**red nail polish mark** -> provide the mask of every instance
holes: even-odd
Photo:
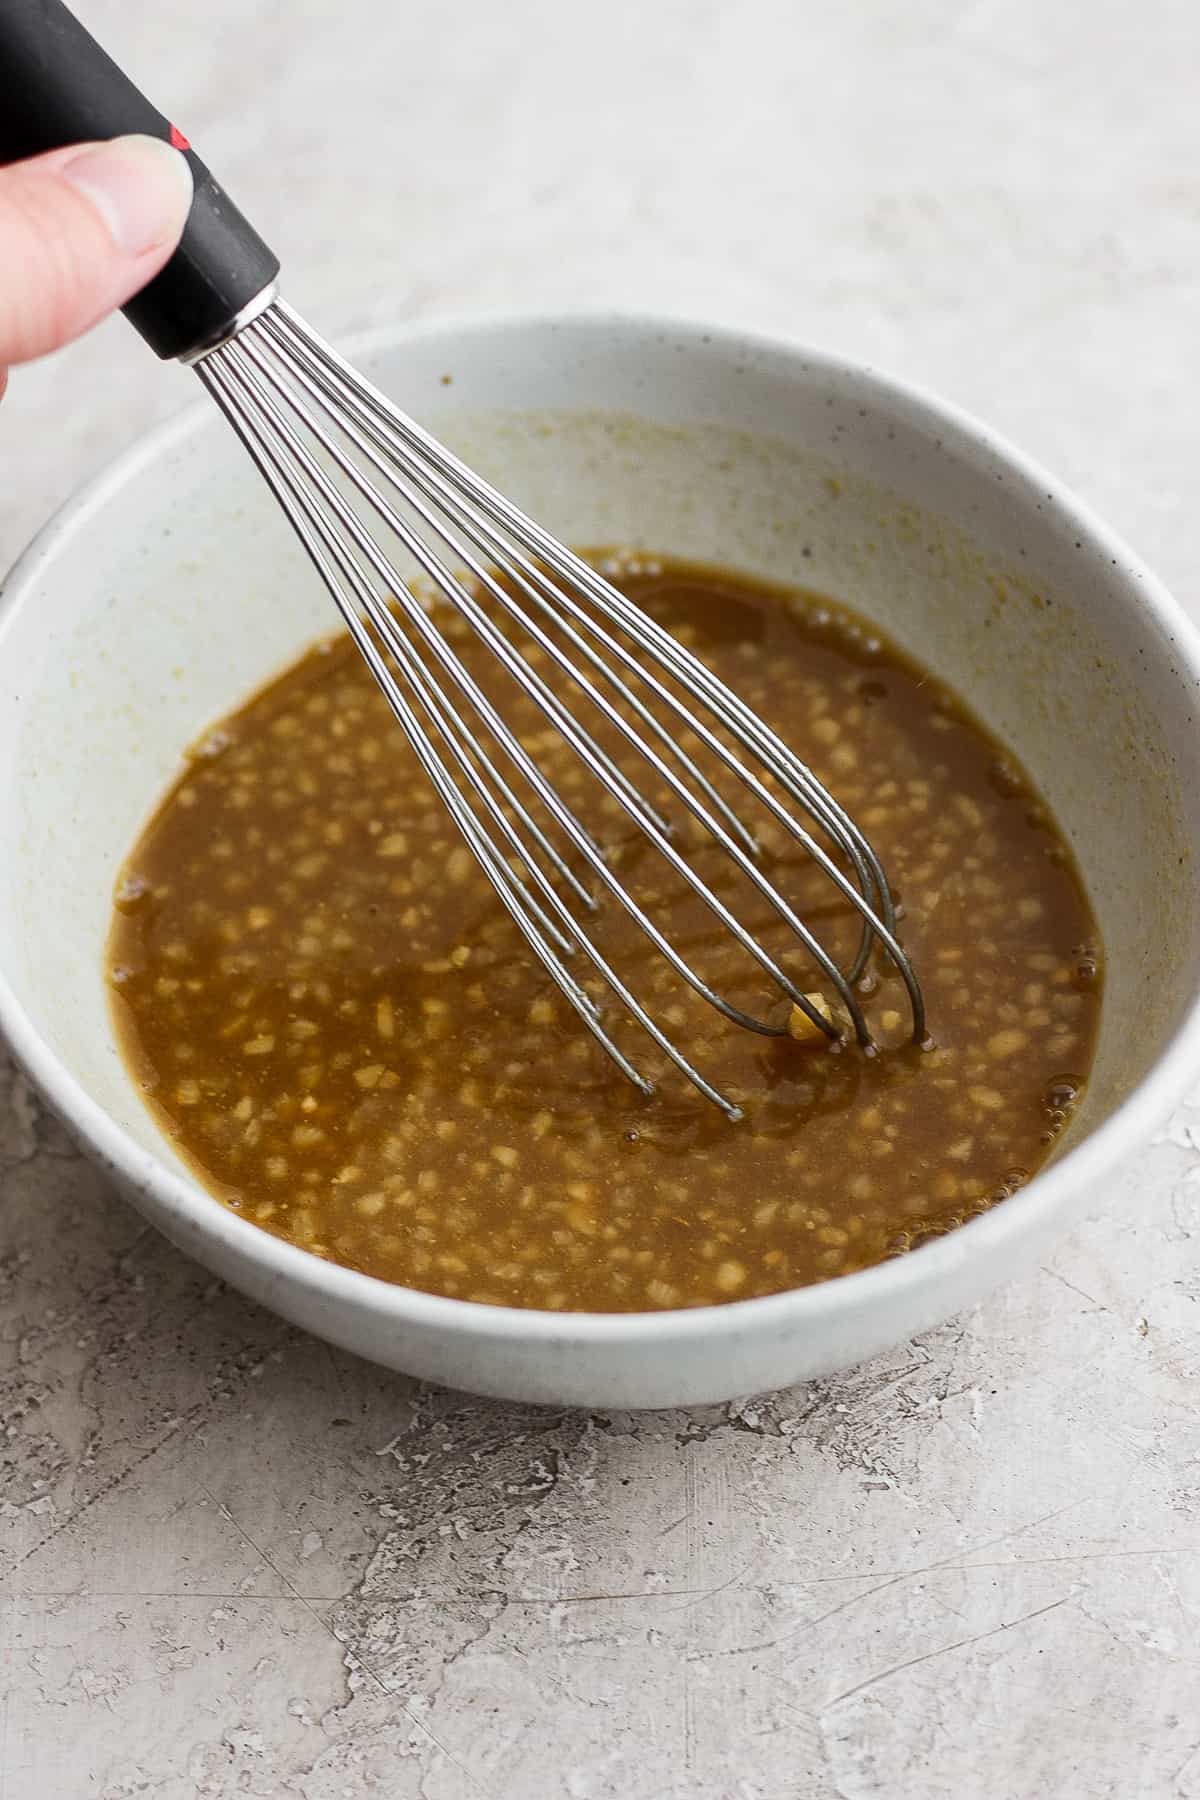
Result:
[[[172,146],[179,150],[184,151],[191,149],[190,142],[175,125],[171,123],[169,140]]]

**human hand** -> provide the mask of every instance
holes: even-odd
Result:
[[[99,143],[76,144],[0,169],[0,397],[5,389],[8,365],[33,359],[67,343],[138,292],[170,258],[180,238],[192,198],[192,174],[184,156],[167,144],[151,137],[132,136]]]

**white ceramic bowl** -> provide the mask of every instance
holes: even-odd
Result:
[[[381,385],[568,542],[640,544],[824,589],[864,610],[955,686],[1019,753],[1052,803],[1079,856],[1107,946],[1107,995],[1095,1075],[1065,1151],[1025,1189],[986,1216],[903,1259],[813,1288],[726,1306],[664,1314],[563,1316],[475,1305],[394,1287],[306,1255],[233,1215],[199,1188],[148,1115],[115,1050],[101,976],[114,873],[192,738],[332,624],[329,603],[226,426],[202,407],[128,453],[49,524],[9,577],[0,629],[0,1025],[43,1094],[141,1211],[187,1252],[282,1315],[373,1360],[443,1383],[528,1401],[635,1406],[705,1402],[778,1386],[849,1364],[954,1312],[1027,1265],[1144,1142],[1200,1064],[1200,916],[1193,856],[1200,836],[1197,639],[1175,604],[1121,543],[1047,476],[965,416],[855,365],[793,346],[651,319],[600,317],[476,322],[399,331],[370,345],[358,360]]]

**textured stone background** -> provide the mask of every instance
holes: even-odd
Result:
[[[0,1064],[0,1794],[6,1800],[213,1796],[547,1800],[1077,1800],[1194,1800],[1200,1787],[1200,1096],[1046,1265],[975,1312],[836,1381],[697,1414],[558,1416],[423,1389],[331,1350],[246,1304],[139,1225]],[[1200,430],[1200,15],[1188,1],[870,0],[833,8],[799,0],[608,0],[608,5],[360,0],[141,8],[82,0],[80,10],[183,123],[284,256],[289,295],[330,332],[448,309],[624,302],[782,330],[866,355],[975,408],[1074,483],[1194,606]],[[84,474],[191,394],[190,376],[157,369],[121,323],[17,379],[0,414],[0,563]]]

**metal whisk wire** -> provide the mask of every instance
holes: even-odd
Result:
[[[398,542],[664,860],[782,992],[830,1039],[840,1034],[674,845],[670,824],[497,622],[508,620],[692,816],[794,935],[837,994],[861,1046],[871,1048],[871,1035],[855,989],[876,944],[900,974],[909,995],[914,1041],[926,1033],[921,986],[895,934],[896,910],[883,868],[863,833],[799,758],[682,643],[441,446],[345,363],[284,302],[277,300],[194,366],[275,494],[430,780],[531,949],[591,1033],[641,1092],[654,1090],[606,1028],[600,1006],[564,960],[578,949],[613,995],[679,1070],[732,1120],[740,1108],[711,1084],[646,1009],[580,923],[560,888],[591,914],[598,903],[539,821],[546,814],[598,882],[691,988],[728,1019],[752,1031],[778,1037],[786,1028],[746,1012],[711,987],[628,889],[595,839],[506,721],[384,548],[381,535]],[[755,861],[756,840],[680,739],[683,734],[710,754],[810,856],[862,922],[857,952],[844,971]],[[828,851],[779,794],[792,802],[832,846]]]
[[[59,0],[5,0],[0,7],[0,57],[7,77],[0,117],[0,160],[33,155],[73,143],[145,131],[184,152],[192,170],[193,202],[178,250],[123,310],[158,356],[190,363],[245,445],[294,528],[430,780],[534,954],[607,1053],[645,1093],[651,1087],[609,1032],[595,996],[564,960],[575,951],[687,1079],[734,1119],[739,1108],[711,1085],[641,1003],[581,923],[598,905],[579,868],[620,907],[684,982],[728,1020],[770,1037],[786,1028],[747,1013],[707,983],[630,887],[479,683],[384,547],[390,540],[401,547],[577,758],[600,789],[777,988],[832,1040],[841,1034],[678,848],[656,796],[691,816],[834,990],[861,1046],[872,1042],[856,989],[876,948],[904,979],[916,1041],[925,1037],[921,987],[895,934],[896,911],[883,868],[863,833],[794,753],[681,643],[387,401],[276,297],[280,260],[220,186],[181,131],[144,96]],[[724,790],[700,765],[703,756],[806,853],[862,923],[856,952],[843,969],[756,861],[756,842]],[[634,760],[634,779],[615,753]]]

